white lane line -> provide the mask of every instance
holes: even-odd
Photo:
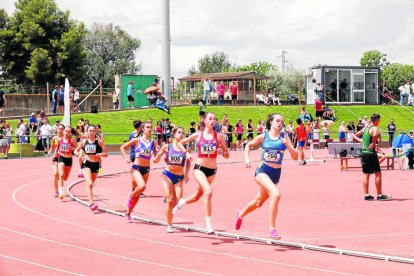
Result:
[[[73,244],[65,243],[50,239],[45,238],[38,236],[33,235],[23,232],[12,229],[6,227],[0,226],[0,229],[2,229],[13,233],[32,238],[39,240],[64,246],[82,250],[90,252],[117,258],[153,265],[174,269],[195,273],[207,275],[219,275],[217,274],[213,274],[195,270],[182,268],[168,265],[149,261],[120,255],[102,251],[96,250],[90,248],[79,246]]]
[[[68,274],[73,275],[84,276],[84,274],[80,274],[73,272],[65,270],[60,269],[53,267],[48,266],[33,262],[14,257],[1,254],[0,253],[0,257],[1,257],[12,260],[21,262],[32,265],[44,268],[51,270]]]
[[[296,239],[316,240],[335,239],[349,239],[360,238],[379,237],[397,237],[414,235],[414,233],[410,232],[408,233],[394,233],[396,234],[390,233],[382,233],[366,235],[343,236],[336,236],[316,237],[308,237],[310,238],[304,237],[296,237]]]
[[[16,195],[20,190],[25,188],[40,181],[33,181],[35,182],[28,183],[19,187],[13,192],[12,196],[14,202],[22,208],[37,215],[45,217],[52,220],[86,229],[121,237],[133,239],[141,241],[154,243],[160,245],[183,249],[199,252],[224,256],[243,260],[254,261],[271,264],[301,269],[331,273],[343,275],[359,275],[357,274],[347,273],[338,271],[319,268],[292,264],[272,261],[236,255],[230,253],[226,253],[184,246],[165,242],[132,236],[122,234],[81,224],[76,223],[53,217],[37,211],[26,206],[21,203],[16,199]]]

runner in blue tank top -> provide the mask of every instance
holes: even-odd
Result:
[[[270,238],[280,239],[281,237],[276,230],[275,225],[278,210],[278,206],[280,199],[280,192],[277,186],[281,173],[281,166],[286,148],[294,160],[298,160],[298,153],[293,147],[288,135],[285,135],[283,128],[283,117],[279,114],[270,114],[267,121],[266,127],[269,131],[258,136],[248,143],[245,149],[245,166],[250,168],[251,164],[249,157],[249,153],[254,146],[261,144],[262,150],[262,155],[261,162],[256,171],[255,178],[260,187],[259,191],[256,197],[245,206],[242,210],[237,212],[236,230],[240,229],[244,217],[256,209],[262,206],[265,201],[270,198],[268,218]]]
[[[173,208],[180,198],[182,198],[182,188],[183,182],[187,183],[189,179],[188,174],[191,164],[191,156],[185,149],[178,146],[177,143],[184,138],[184,129],[181,127],[177,127],[172,130],[173,143],[168,144],[164,144],[161,148],[154,160],[154,163],[158,163],[163,155],[167,154],[165,159],[167,166],[163,172],[161,179],[161,183],[166,197],[166,206],[167,228],[167,233],[173,233],[172,222],[173,216],[172,212]]]
[[[151,123],[147,122],[143,124],[142,135],[127,142],[120,147],[120,151],[127,163],[132,163],[129,157],[126,153],[126,148],[129,148],[133,145],[135,145],[135,159],[132,166],[131,170],[131,174],[133,181],[138,185],[130,194],[128,199],[127,206],[126,221],[129,223],[133,221],[130,215],[139,200],[139,195],[145,190],[147,181],[149,176],[150,168],[150,161],[152,156],[156,154],[156,150],[154,140],[151,140],[152,127]]]

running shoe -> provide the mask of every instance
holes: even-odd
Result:
[[[276,229],[271,229],[269,232],[271,238],[274,239],[278,240],[282,238],[281,237],[278,233]]]
[[[180,210],[181,210],[181,209],[185,204],[185,199],[181,198],[178,203],[173,209],[172,214],[174,214]]]
[[[63,199],[65,197],[64,193],[60,193],[59,196],[60,199]]]
[[[98,205],[94,203],[93,202],[90,206],[90,207],[92,211],[96,211],[98,209]]]
[[[163,199],[163,203],[167,203],[167,198],[165,196]]]
[[[126,216],[126,222],[128,223],[132,223],[133,221],[133,220],[129,214],[126,214],[125,218]]]
[[[139,196],[141,197],[139,198],[144,198],[145,196],[144,192],[143,194],[142,192]]]
[[[206,228],[206,233],[209,234],[213,234],[214,232],[214,230],[211,226]]]
[[[377,200],[382,201],[388,201],[392,199],[392,197],[390,196],[388,196],[384,194],[380,195],[378,195],[377,198]]]
[[[59,193],[57,192],[55,192],[54,195],[55,198],[59,197]]]
[[[369,201],[374,200],[374,197],[372,195],[368,194],[369,195],[364,196],[364,200]]]
[[[174,233],[173,227],[170,225],[168,225],[167,228],[166,232],[169,233]]]
[[[236,216],[237,217],[236,222],[235,229],[238,230],[239,230],[242,224],[242,218],[240,218],[240,211],[237,211]]]

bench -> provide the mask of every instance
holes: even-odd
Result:
[[[356,157],[340,157],[340,170],[343,171],[343,170],[348,171],[348,169],[353,168],[360,168],[362,167],[360,163],[358,166],[349,166],[348,164],[348,160],[351,159],[360,159]],[[388,170],[394,170],[395,168],[395,161],[393,156],[385,156],[386,161],[386,165],[382,165],[382,167],[380,163],[380,167],[386,168]]]

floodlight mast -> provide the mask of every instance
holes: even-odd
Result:
[[[161,0],[161,21],[162,19],[161,26],[161,61],[161,81],[160,85],[164,95],[168,98],[167,103],[168,106],[171,106],[171,74],[170,51],[170,15],[169,0]]]

